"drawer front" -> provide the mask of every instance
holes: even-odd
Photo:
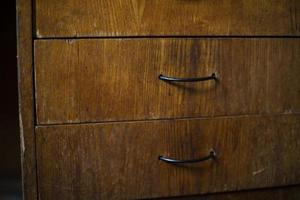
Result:
[[[265,113],[296,113],[300,111],[300,39],[268,39],[129,39],[121,40],[115,39],[81,40],[43,40],[35,42],[35,73],[37,118],[38,124],[51,124],[131,120],[162,119],[192,117],[235,115]],[[181,83],[170,83],[158,79],[160,74],[173,77],[181,77],[185,78],[209,76],[215,72],[218,80],[210,80],[201,82]]]
[[[45,126],[37,128],[37,159],[39,190],[39,196],[43,199],[131,199],[180,196],[278,186],[296,184],[300,183],[300,125],[300,115],[280,115],[276,116],[262,116],[192,120],[154,121],[150,122],[98,124],[66,126]],[[207,155],[212,147],[217,154],[216,158],[193,164],[181,164],[175,165],[164,162],[158,159],[159,155],[177,159],[196,159]]]
[[[148,36],[173,35],[181,36],[186,35],[277,35],[299,35],[300,31],[300,18],[298,12],[300,8],[300,0],[281,0],[277,1],[269,0],[200,0],[139,0],[59,0],[36,0],[36,35],[41,38],[46,37],[118,36],[135,36],[139,35]]]

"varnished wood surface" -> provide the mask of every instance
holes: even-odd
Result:
[[[235,115],[265,113],[295,113],[300,111],[300,39],[292,38],[254,38],[250,39],[240,38],[222,39],[108,39],[86,40],[40,40],[35,42],[35,65],[37,117],[38,124],[51,124],[135,120],[192,117]],[[158,79],[159,74],[177,77],[198,77],[210,75],[215,72],[220,81],[213,81],[194,83],[169,84]]]
[[[17,0],[17,22],[18,36],[17,35],[18,42],[18,73],[19,95],[19,113],[21,148],[22,179],[23,185],[23,199],[28,200],[33,200],[37,199],[36,167],[35,146],[34,121],[34,104],[33,97],[34,99],[33,82],[33,61],[32,57],[33,53],[32,28],[32,7],[31,0]]]
[[[39,191],[40,198],[44,200],[51,199],[134,199],[191,195],[247,189],[280,186],[300,183],[300,174],[299,170],[300,162],[300,115],[278,115],[274,116],[240,117],[193,120],[175,120],[121,123],[108,123],[100,124],[45,126],[37,128],[37,156]],[[159,155],[180,159],[191,159],[206,156],[211,148],[215,149],[218,157],[216,161],[211,160],[198,164],[173,166],[158,160]]]
[[[36,34],[38,38],[49,37],[79,37],[112,36],[150,36],[175,35],[179,36],[186,35],[192,36],[207,35],[299,35],[300,31],[300,17],[299,13],[300,5],[300,0],[279,0],[277,1],[269,0],[174,0],[67,0],[36,0]]]
[[[294,186],[285,187],[277,188],[271,188],[265,189],[255,190],[236,192],[231,192],[216,194],[204,195],[192,197],[167,198],[165,199],[176,200],[299,200],[300,198],[300,188],[299,184]]]

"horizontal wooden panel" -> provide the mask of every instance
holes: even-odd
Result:
[[[115,36],[138,36],[185,35],[283,35],[299,35],[300,31],[300,15],[298,14],[300,7],[300,1],[296,0],[281,0],[277,1],[269,0],[221,0],[177,0],[109,0],[36,0],[36,31],[37,37],[72,37]]]
[[[300,39],[129,39],[125,40],[111,39],[96,40],[44,40],[35,42],[35,68],[36,90],[37,118],[38,124],[46,124],[90,122],[134,120],[231,115],[237,115],[263,113],[294,113],[300,111]],[[193,83],[170,84],[158,79],[159,74],[177,77],[197,77],[206,76],[216,72],[219,82],[212,81]]]
[[[277,116],[225,118],[194,120],[180,120],[127,123],[93,124],[89,125],[47,126],[37,128],[37,156],[39,191],[41,199],[134,199],[192,195],[287,185],[300,183],[300,125],[300,115],[281,115]],[[206,156],[212,147],[217,153],[217,159],[189,165],[171,165],[158,160],[159,155],[180,159],[193,159]]]
[[[186,197],[170,198],[166,198],[164,199],[175,200],[299,200],[300,198],[300,188],[299,184],[294,186],[284,187],[275,188],[271,188],[255,190],[251,190],[236,192],[229,192],[216,194],[202,195],[190,197]]]

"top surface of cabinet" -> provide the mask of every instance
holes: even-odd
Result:
[[[57,0],[36,0],[35,11],[36,36],[39,38],[64,37],[89,37],[122,36],[204,36],[208,35],[225,36],[292,36],[299,35],[300,31],[299,25],[300,19],[299,11],[300,5],[300,1],[296,0],[281,0],[277,1],[267,0],[165,0]]]

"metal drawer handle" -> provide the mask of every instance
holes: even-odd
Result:
[[[159,156],[159,160],[163,161],[167,163],[174,164],[178,164],[191,163],[195,163],[202,162],[207,160],[214,159],[216,158],[216,154],[215,150],[211,149],[213,150],[210,150],[209,155],[205,157],[197,159],[187,160],[178,160],[170,158],[165,157],[163,156]]]
[[[215,73],[212,73],[211,76],[204,77],[192,78],[184,78],[168,77],[161,74],[158,78],[163,81],[172,82],[200,82],[202,81],[215,80],[216,82],[217,78]]]

